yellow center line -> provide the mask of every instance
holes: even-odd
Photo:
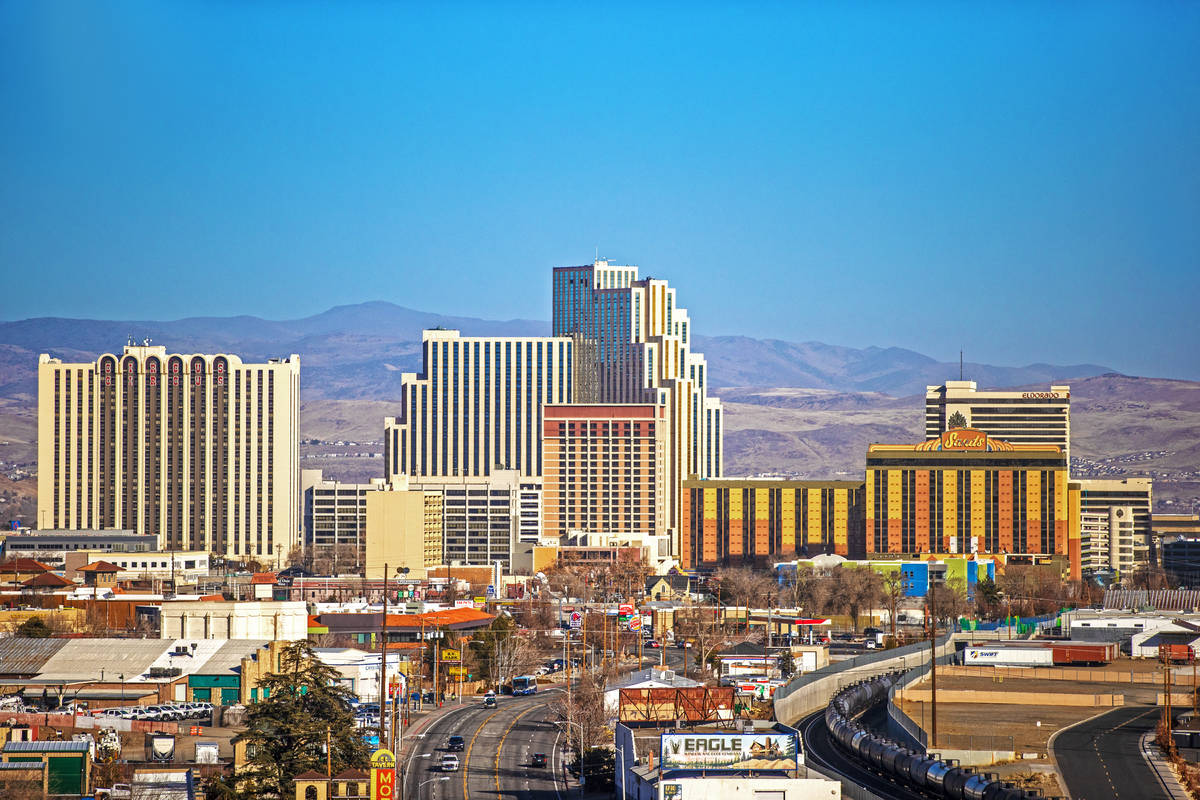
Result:
[[[501,737],[494,761],[495,785],[497,798],[501,797],[500,784],[500,775],[499,771],[500,755],[506,738],[516,724],[522,717],[531,712],[540,708],[540,705],[535,705],[515,716]]]
[[[467,782],[468,767],[470,754],[476,739],[488,722],[489,722],[503,710],[499,709],[489,716],[483,722],[472,736],[464,755],[463,761],[460,767],[462,771],[462,775],[463,795],[465,800],[469,800],[469,792]]]

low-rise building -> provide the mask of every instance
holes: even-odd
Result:
[[[160,623],[160,639],[256,639],[293,641],[307,638],[308,621],[307,604],[297,601],[261,601],[245,602],[205,600],[199,601],[170,601],[162,603]]]
[[[210,554],[203,551],[187,551],[165,552],[154,550],[127,552],[82,549],[66,553],[63,561],[64,575],[72,579],[83,566],[99,561],[103,561],[120,569],[120,580],[174,581],[178,584],[194,584],[209,578]]]
[[[112,553],[144,553],[157,550],[157,537],[153,534],[139,534],[134,531],[117,529],[109,530],[20,529],[6,535],[3,542],[3,553],[6,558],[24,558],[35,559],[56,567],[62,567],[66,553],[77,551],[88,551],[102,557]]]

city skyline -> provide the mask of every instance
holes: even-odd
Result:
[[[949,362],[961,348],[983,363],[1101,363],[1131,374],[1200,378],[1200,326],[1187,305],[1200,280],[1196,150],[1189,145],[1200,107],[1191,69],[1200,9],[1187,5],[956,9],[916,3],[888,8],[615,7],[602,15],[576,9],[374,7],[262,6],[59,9],[12,4],[0,14],[0,98],[17,112],[0,137],[10,173],[0,192],[8,224],[0,245],[11,301],[0,316],[153,319],[250,314],[274,320],[304,316],[341,304],[381,298],[410,308],[488,318],[549,319],[549,292],[524,289],[553,266],[589,263],[597,255],[690,285],[688,309],[707,334],[909,348]],[[462,281],[423,280],[456,270]]]

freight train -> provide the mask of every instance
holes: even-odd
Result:
[[[865,727],[858,719],[866,709],[886,699],[890,688],[901,680],[903,673],[894,672],[848,686],[837,693],[825,711],[825,721],[834,741],[851,755],[887,778],[915,788],[933,797],[951,800],[1035,800],[1043,797],[1039,791],[1018,788],[991,775],[973,772],[952,761],[941,760],[929,754],[910,749]]]

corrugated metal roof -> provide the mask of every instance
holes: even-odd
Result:
[[[99,680],[101,669],[105,670],[107,680],[112,680],[122,673],[125,681],[135,680],[147,671],[152,664],[174,645],[174,640],[98,638],[68,640],[64,647],[46,661],[39,678],[78,678]]]
[[[35,741],[33,742],[9,742],[4,745],[3,753],[31,753],[54,752],[89,752],[89,743],[85,741]]]
[[[41,770],[44,766],[44,762],[40,761],[17,761],[13,762],[0,762],[0,771],[11,770]]]
[[[31,676],[40,672],[47,660],[66,644],[68,640],[62,639],[33,639],[15,638],[0,639],[0,675]]]
[[[194,673],[206,675],[235,674],[240,671],[241,660],[252,655],[262,648],[269,644],[270,640],[229,640]]]

